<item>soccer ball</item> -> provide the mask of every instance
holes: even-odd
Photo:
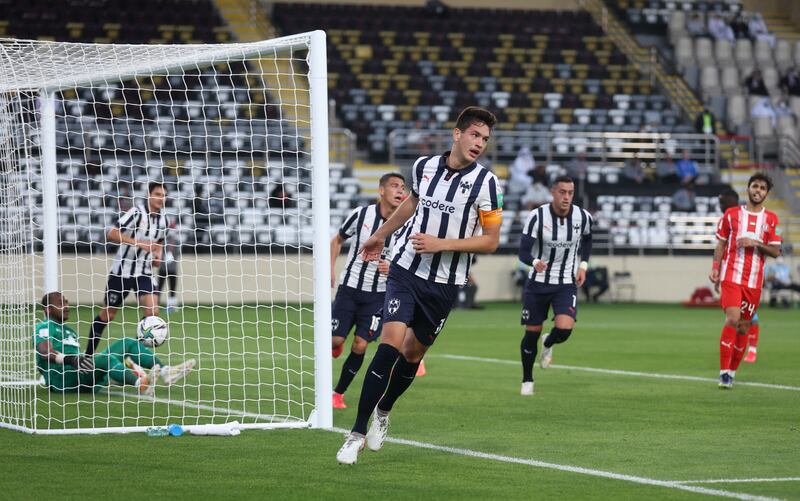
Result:
[[[139,323],[137,329],[137,336],[138,340],[147,346],[152,347],[157,347],[164,343],[169,335],[168,326],[165,320],[157,316],[149,316],[142,319]]]

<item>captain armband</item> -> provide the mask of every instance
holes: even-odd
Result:
[[[498,208],[496,209],[487,211],[479,210],[478,213],[480,223],[482,227],[489,227],[493,226],[500,225],[502,221],[502,208]]]

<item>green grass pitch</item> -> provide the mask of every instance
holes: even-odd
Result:
[[[553,369],[535,368],[536,394],[531,398],[520,397],[519,304],[491,304],[483,311],[454,311],[426,361],[428,375],[418,379],[395,407],[389,435],[408,443],[388,442],[378,454],[365,450],[354,467],[338,466],[334,456],[343,440],[341,432],[317,430],[247,430],[237,437],[148,437],[144,434],[84,436],[39,436],[0,429],[2,499],[107,499],[110,495],[122,499],[476,499],[694,499],[714,494],[742,499],[773,498],[800,500],[800,312],[762,307],[758,363],[741,365],[732,391],[717,390],[718,344],[723,317],[719,309],[689,309],[664,305],[581,305],[578,325],[568,343],[555,347]],[[231,382],[286,379],[272,389],[279,395],[290,391],[309,368],[300,361],[263,361],[252,374],[252,344],[266,342],[255,334],[259,323],[283,322],[291,332],[300,314],[230,308],[183,311],[170,317],[173,335],[169,348],[213,353],[216,348],[219,363],[231,367]],[[254,403],[247,387],[220,394],[225,385],[207,381],[202,370],[169,398],[228,399],[232,408],[254,405],[257,412],[281,414],[291,409]],[[334,426],[341,430],[352,426],[363,376],[375,346],[346,396],[350,409],[334,411]],[[192,336],[228,319],[246,320],[243,328],[226,334],[226,341]],[[135,418],[135,408],[95,404],[112,424]],[[94,396],[64,397],[70,409],[93,405]],[[307,350],[311,341],[298,334],[295,349]],[[245,355],[231,359],[220,354],[230,346]],[[110,339],[123,334],[118,322],[109,329]],[[125,328],[133,332],[135,312],[130,310]],[[338,376],[344,356],[334,362],[334,383]],[[82,322],[91,318],[89,309],[77,309]],[[151,403],[143,412],[160,412]]]

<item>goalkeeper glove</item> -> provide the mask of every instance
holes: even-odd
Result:
[[[92,356],[84,354],[80,354],[79,357],[79,372],[84,373],[93,372],[95,369],[94,361]]]
[[[63,365],[69,365],[78,368],[80,364],[80,359],[78,355],[63,355]]]
[[[70,365],[74,367],[83,373],[86,372],[91,372],[95,370],[94,363],[92,357],[87,355],[82,354],[80,355],[63,355],[63,365]]]

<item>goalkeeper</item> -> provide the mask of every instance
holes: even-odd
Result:
[[[74,329],[65,324],[70,314],[68,300],[59,292],[50,292],[41,299],[45,320],[37,325],[34,333],[37,368],[42,375],[48,388],[52,391],[62,392],[93,391],[110,383],[135,386],[141,394],[152,395],[160,374],[163,382],[169,385],[184,377],[193,367],[196,362],[192,359],[173,367],[164,366],[159,359],[144,343],[131,338],[124,338],[113,343],[106,349],[91,356],[81,354],[78,336]]]

